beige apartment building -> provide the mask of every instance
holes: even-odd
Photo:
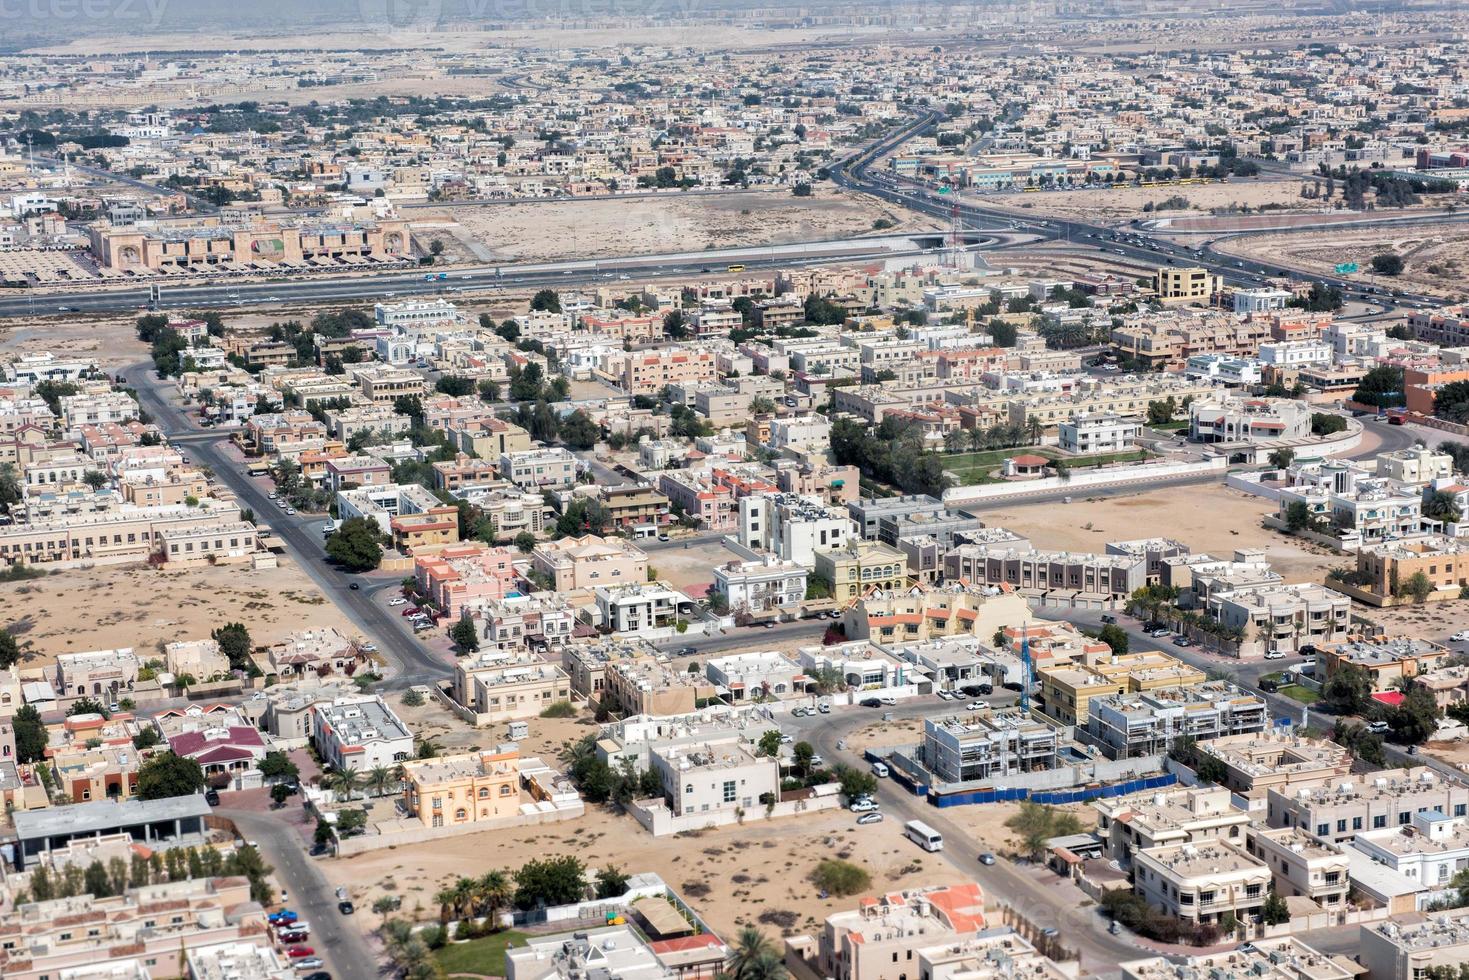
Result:
[[[901,551],[880,541],[851,538],[842,549],[815,552],[815,573],[831,584],[833,598],[839,603],[844,604],[875,589],[886,591],[903,589],[908,581],[907,556]]]
[[[1368,775],[1345,775],[1308,787],[1270,790],[1267,795],[1266,819],[1270,827],[1299,828],[1319,839],[1338,843],[1350,841],[1359,833],[1409,825],[1415,814],[1437,810],[1451,818],[1469,817],[1469,785],[1449,779],[1429,767],[1420,766],[1401,770],[1392,769]]]
[[[667,385],[695,385],[714,381],[717,376],[716,356],[712,351],[676,349],[660,351],[635,353],[624,358],[620,380],[621,387],[629,394],[654,394]]]
[[[1252,828],[1248,834],[1247,850],[1267,865],[1273,876],[1275,892],[1283,896],[1304,896],[1329,910],[1343,907],[1350,884],[1348,856],[1336,847],[1329,845],[1298,827],[1272,829]]]
[[[355,379],[363,395],[373,404],[390,405],[399,397],[425,394],[427,387],[425,377],[420,372],[383,365],[375,365],[355,371]]]
[[[1191,356],[1203,354],[1220,354],[1255,357],[1261,344],[1271,341],[1271,321],[1262,317],[1242,317],[1218,311],[1195,313],[1180,311],[1177,315],[1137,319],[1113,330],[1110,338],[1113,349],[1119,354],[1143,363],[1152,368],[1183,367]],[[1178,284],[1178,302],[1194,302],[1197,298],[1189,295],[1193,281]]]
[[[1260,734],[1230,735],[1197,743],[1197,751],[1222,763],[1227,774],[1223,785],[1236,792],[1262,798],[1271,789],[1285,790],[1319,785],[1350,773],[1352,758],[1349,750],[1333,742],[1274,732]]]
[[[1157,794],[1139,794],[1127,797],[1097,800],[1092,805],[1098,814],[1097,834],[1106,838],[1109,856],[1126,866],[1130,865],[1134,854],[1143,849],[1188,843],[1197,844],[1212,840],[1243,841],[1251,820],[1249,813],[1233,806],[1231,792],[1224,787],[1203,786]]]
[[[147,560],[164,543],[164,532],[231,526],[239,522],[239,511],[236,505],[206,502],[207,506],[192,507],[120,508],[97,514],[81,514],[30,524],[14,524],[0,527],[0,561],[7,565],[56,563],[68,565],[83,562],[114,564]]]
[[[1434,967],[1456,970],[1469,960],[1469,910],[1460,909],[1434,915],[1421,922],[1404,922],[1394,919],[1362,926],[1359,934],[1357,959],[1366,970],[1365,980],[1419,980]]]
[[[1186,267],[1168,266],[1159,268],[1153,275],[1153,289],[1164,303],[1196,303],[1207,304],[1220,291],[1222,278],[1202,267]]]
[[[243,269],[261,263],[290,264],[346,258],[398,261],[411,255],[411,233],[406,221],[390,220],[363,224],[289,223],[259,220],[245,224],[227,224],[211,218],[114,227],[104,222],[89,229],[91,254],[102,268],[118,270],[204,270],[235,265]]]
[[[169,566],[185,567],[203,564],[214,565],[248,563],[261,549],[256,526],[247,521],[221,523],[217,525],[162,529],[160,533],[160,551]]]
[[[904,591],[873,591],[844,610],[843,622],[848,640],[867,639],[885,645],[892,642],[921,642],[939,637],[969,635],[988,640],[1000,628],[1019,626],[1031,620],[1033,615],[1024,598],[1011,591],[989,596],[983,589],[957,584],[939,586],[920,586]]]
[[[808,963],[807,970],[834,980],[917,980],[920,976],[918,951],[957,942],[983,932],[988,927],[984,894],[980,886],[972,882],[950,886],[887,892],[863,899],[856,909],[834,913],[826,918],[814,951],[806,944],[800,958]]]
[[[1237,844],[1222,840],[1211,840],[1197,844],[1187,843],[1137,851],[1134,855],[1134,879],[1136,892],[1153,907],[1178,918],[1203,924],[1218,924],[1227,913],[1243,924],[1252,922],[1258,915],[1271,886],[1272,874],[1268,867]]]
[[[461,452],[488,460],[498,460],[502,454],[532,449],[532,441],[528,432],[518,425],[496,418],[482,418],[449,425],[446,430],[450,442]]]
[[[455,701],[472,716],[474,725],[483,726],[511,720],[535,717],[552,704],[572,701],[570,678],[560,667],[543,661],[491,652],[475,658],[465,658],[456,663],[452,690]]]
[[[599,586],[647,582],[648,556],[630,542],[621,538],[607,538],[589,534],[579,537],[569,537],[538,544],[532,553],[532,569],[548,577],[555,592],[566,592],[578,589],[590,589]]]
[[[666,716],[692,713],[703,701],[718,695],[717,687],[703,676],[676,669],[651,656],[637,656],[608,662],[603,675],[603,692],[600,702],[624,717],[639,715]]]
[[[250,882],[241,876],[197,879],[127,889],[123,894],[105,898],[83,895],[15,906],[6,916],[6,941],[0,944],[0,973],[8,980],[51,980],[71,976],[101,976],[98,969],[134,970],[121,976],[162,978],[177,976],[179,959],[193,949],[225,942],[243,942],[265,947],[270,943],[264,909],[250,898]]]

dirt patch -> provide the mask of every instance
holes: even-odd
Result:
[[[268,645],[307,625],[313,628],[334,627],[351,637],[359,634],[298,566],[282,556],[278,568],[257,571],[239,566],[206,567],[170,572],[139,565],[60,571],[39,579],[0,586],[0,601],[5,605],[7,625],[31,657],[21,664],[25,669],[51,664],[60,653],[132,647],[141,657],[152,657],[162,643],[205,638],[214,628],[231,621],[245,622],[256,645]]]
[[[850,812],[837,811],[659,839],[649,836],[630,818],[597,808],[575,823],[465,836],[324,862],[319,866],[334,883],[349,884],[368,928],[378,921],[369,911],[374,899],[389,893],[401,897],[404,916],[437,922],[436,892],[459,875],[479,876],[492,869],[515,870],[529,858],[574,854],[592,868],[614,864],[626,872],[656,872],[673,887],[696,899],[701,914],[720,934],[731,937],[741,924],[757,922],[763,912],[785,932],[810,929],[831,912],[852,907],[855,899],[820,899],[808,876],[821,859],[838,856],[863,866],[872,877],[872,890],[951,884],[967,880],[938,855],[924,854],[903,838],[901,820],[857,827]]]
[[[1464,258],[1469,245],[1469,229],[1459,224],[1429,223],[1400,227],[1340,228],[1327,232],[1265,235],[1222,241],[1216,245],[1218,251],[1320,273],[1331,273],[1338,263],[1356,262],[1362,270],[1351,278],[1388,289],[1422,290],[1462,301],[1469,298],[1469,290],[1465,286],[1465,275],[1469,270],[1469,261]],[[1405,260],[1405,271],[1395,278],[1371,274],[1370,262],[1373,255],[1395,252]]]
[[[873,222],[884,216],[905,226],[928,227],[917,219],[866,196],[851,194],[822,185],[814,198],[795,198],[787,190],[714,195],[685,194],[632,199],[526,203],[469,207],[446,206],[444,210],[500,259],[532,261],[642,254],[818,240],[871,233]]]
[[[977,511],[987,525],[1004,527],[1028,537],[1037,549],[1102,553],[1106,542],[1152,536],[1168,537],[1188,545],[1192,552],[1228,559],[1238,548],[1264,548],[1268,562],[1289,582],[1321,581],[1330,568],[1348,563],[1346,558],[1261,526],[1262,517],[1274,510],[1273,502],[1216,484],[1172,488],[1123,497],[1078,498],[1072,503],[1001,504]],[[1199,521],[1200,514],[1209,514],[1209,521]]]

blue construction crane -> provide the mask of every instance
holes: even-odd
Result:
[[[1021,650],[1022,674],[1020,705],[1023,714],[1028,716],[1030,712],[1030,697],[1032,682],[1032,674],[1033,670],[1027,631],[1022,638]]]

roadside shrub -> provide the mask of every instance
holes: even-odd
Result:
[[[867,890],[870,885],[870,876],[866,870],[852,863],[840,860],[828,859],[822,861],[812,872],[811,879],[818,887],[837,897],[846,897]]]
[[[558,701],[548,706],[540,712],[540,717],[545,718],[567,718],[574,717],[576,713],[576,709],[572,703],[568,701]]]

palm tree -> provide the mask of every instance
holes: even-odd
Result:
[[[453,888],[447,888],[439,891],[435,897],[435,901],[439,904],[441,924],[446,924],[453,918],[455,905],[457,897]]]
[[[372,790],[374,795],[380,797],[385,795],[387,787],[392,780],[392,771],[387,767],[379,765],[373,767],[368,774],[366,782]]]
[[[477,880],[469,877],[459,877],[450,891],[455,897],[455,918],[462,918],[473,913],[477,897]]]
[[[770,976],[768,960],[775,960],[775,964],[783,971],[773,946],[761,931],[751,926],[741,928],[729,953],[728,972],[732,980],[778,980],[778,975]]]
[[[342,768],[329,771],[327,778],[328,784],[333,791],[342,795],[344,799],[350,801],[354,792],[361,786],[361,774],[355,770]]]
[[[477,882],[480,903],[491,929],[499,929],[499,912],[508,906],[513,895],[513,888],[509,876],[501,870],[492,870],[483,875]]]

